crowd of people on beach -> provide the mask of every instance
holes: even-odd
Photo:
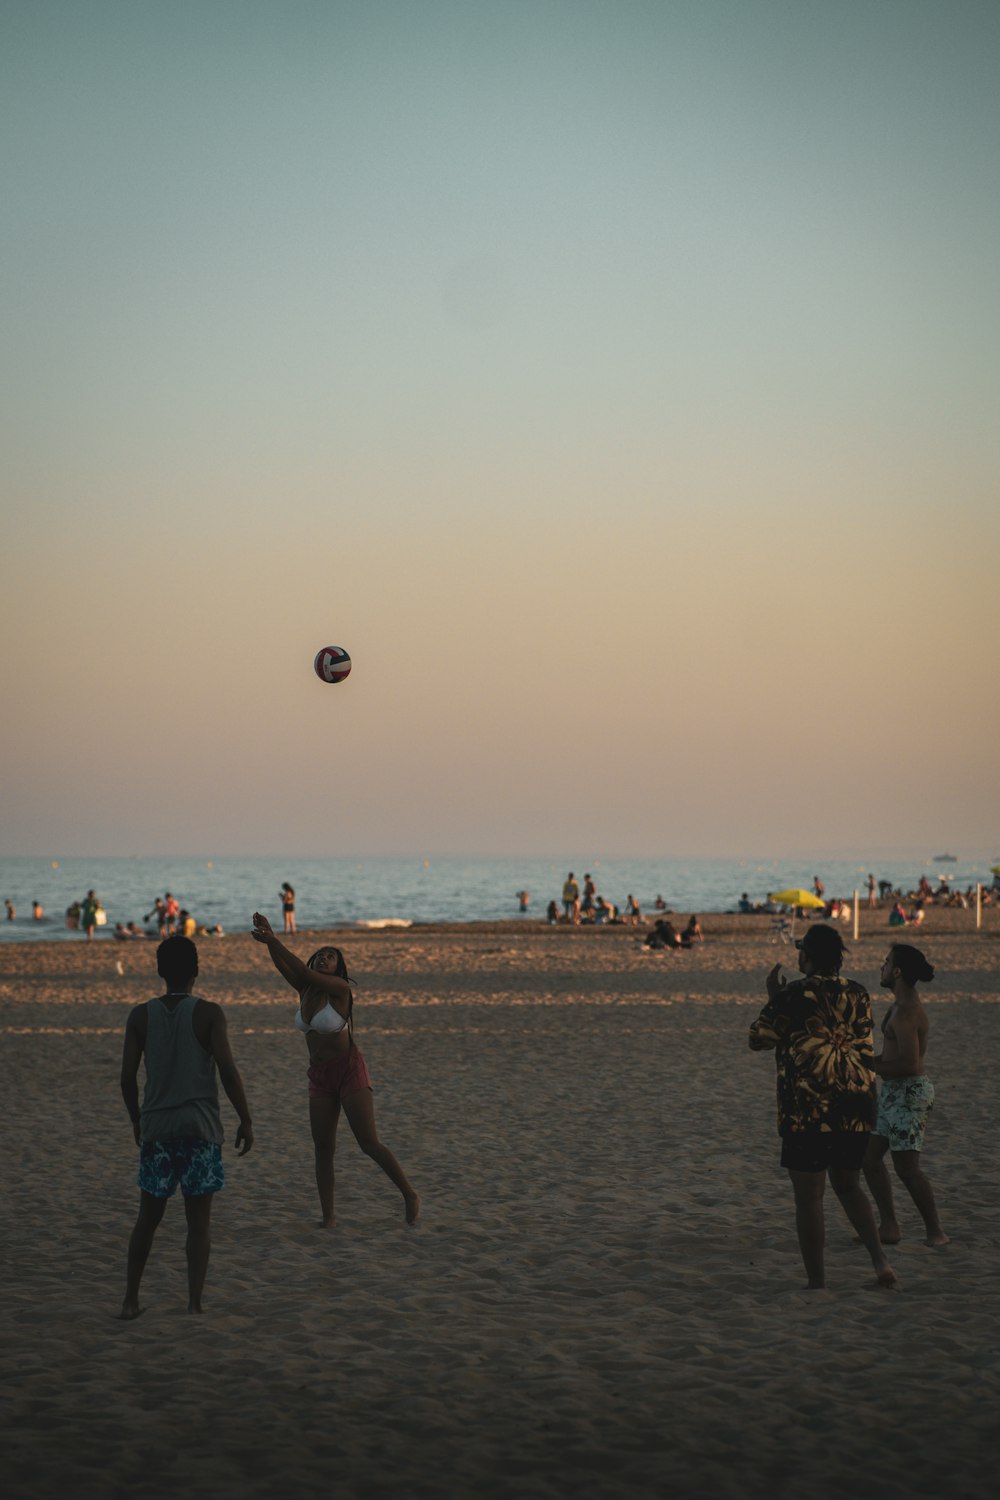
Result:
[[[825,1286],[823,1197],[828,1180],[871,1261],[879,1287],[895,1292],[900,1284],[886,1253],[902,1236],[886,1157],[923,1220],[926,1245],[941,1250],[951,1242],[940,1222],[934,1191],[919,1161],[935,1091],[925,1069],[930,1020],[917,985],[933,980],[935,971],[920,949],[893,941],[882,963],[878,983],[892,995],[877,1055],[873,1041],[872,1001],[863,984],[842,974],[846,950],[839,930],[825,922],[815,922],[796,944],[799,978],[787,979],[778,963],[765,975],[766,1002],[749,1029],[749,1049],[775,1052],[780,1161],[792,1185],[799,1250],[810,1290]],[[187,1215],[188,1311],[200,1313],[208,1261],[211,1200],[224,1183],[219,1083],[239,1117],[234,1143],[241,1157],[255,1144],[246,1090],[229,1045],[224,1010],[193,993],[199,970],[197,946],[176,931],[159,942],[156,965],[166,992],[131,1009],[125,1029],[120,1086],[139,1153],[139,1212],[129,1243],[123,1320],[138,1317],[142,1274],[167,1202],[179,1186]],[[406,1223],[417,1222],[421,1201],[393,1153],[379,1139],[375,1125],[371,1075],[354,1037],[353,982],[342,950],[325,944],[305,961],[277,937],[266,917],[255,911],[251,931],[298,1000],[292,1024],[307,1040],[309,1117],[322,1228],[335,1227],[334,1164],[337,1124],[342,1111],[359,1145],[402,1195]],[[670,946],[684,942],[665,917],[657,919],[660,932],[675,931]],[[147,1081],[140,1106],[138,1072],[144,1061]]]

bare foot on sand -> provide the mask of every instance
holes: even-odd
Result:
[[[942,1230],[932,1234],[928,1234],[925,1243],[932,1248],[942,1248],[951,1243],[950,1238]]]
[[[414,1224],[419,1218],[421,1206],[420,1196],[415,1193],[404,1198],[405,1208],[406,1224]]]
[[[879,1236],[880,1242],[884,1245],[896,1245],[900,1243],[902,1236],[898,1226],[879,1226]],[[863,1241],[858,1234],[853,1237],[853,1243],[857,1245],[863,1244]]]
[[[877,1272],[877,1282],[879,1287],[886,1290],[894,1291],[901,1291],[901,1286],[896,1274],[890,1266],[886,1265],[883,1269]]]
[[[123,1303],[121,1311],[119,1315],[120,1320],[130,1321],[135,1319],[142,1315],[146,1309],[143,1307],[139,1307],[137,1303],[131,1303],[126,1300]]]

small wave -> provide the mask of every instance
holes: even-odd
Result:
[[[357,927],[373,929],[396,928],[410,928],[413,924],[412,919],[394,918],[359,920],[353,924]]]

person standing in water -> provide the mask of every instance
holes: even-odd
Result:
[[[252,937],[266,947],[278,972],[300,996],[294,1025],[305,1034],[310,1062],[308,1070],[310,1126],[314,1145],[316,1183],[320,1200],[323,1229],[335,1228],[335,1184],[334,1161],[337,1125],[342,1108],[361,1150],[379,1165],[404,1198],[406,1223],[415,1223],[420,1214],[420,1200],[392,1152],[379,1141],[375,1124],[371,1078],[364,1057],[353,1039],[351,982],[341,950],[323,946],[306,963],[281,943],[264,915],[254,912]]]
[[[288,882],[283,882],[279,893],[282,905],[284,932],[290,934],[296,934],[295,911],[295,890]]]
[[[924,1220],[926,1245],[939,1249],[951,1242],[941,1227],[932,1186],[919,1165],[926,1122],[934,1101],[934,1086],[924,1070],[930,1019],[915,986],[920,982],[931,982],[935,971],[920,950],[906,943],[892,944],[880,972],[880,986],[892,991],[893,1002],[882,1024],[883,1047],[874,1064],[880,1080],[878,1116],[865,1156],[864,1175],[880,1214],[879,1234],[883,1244],[897,1244],[902,1236],[895,1211],[891,1180],[885,1164],[886,1152],[891,1152],[894,1169]]]

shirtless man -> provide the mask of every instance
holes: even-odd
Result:
[[[881,1080],[878,1115],[864,1161],[864,1174],[880,1214],[879,1234],[883,1244],[897,1244],[902,1236],[895,1212],[891,1182],[884,1160],[887,1151],[891,1151],[893,1166],[925,1222],[926,1244],[937,1249],[950,1243],[940,1224],[931,1184],[919,1165],[926,1121],[934,1100],[934,1086],[924,1071],[929,1028],[928,1014],[916,990],[917,982],[932,980],[935,972],[922,953],[911,945],[899,943],[891,945],[880,973],[880,985],[893,992],[893,1002],[882,1024],[883,1050],[874,1063]]]

